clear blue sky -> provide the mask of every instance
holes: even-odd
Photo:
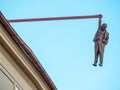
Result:
[[[0,0],[0,9],[4,15],[8,19],[33,18],[61,16],[86,15],[90,15],[103,14],[103,22],[107,23],[108,27],[107,29],[110,34],[109,42],[105,49],[104,58],[104,63],[103,67],[93,67],[92,65],[94,58],[94,46],[93,39],[94,35],[97,31],[98,19],[85,19],[79,20],[57,21],[36,22],[22,23],[13,23],[11,24],[16,31],[21,37],[28,45],[33,51],[55,84],[58,90],[120,90],[120,52],[119,54],[120,48],[120,41],[119,43],[120,35],[120,22],[119,24],[120,18],[120,0]]]

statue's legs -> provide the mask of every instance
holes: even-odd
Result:
[[[98,61],[99,49],[99,45],[97,40],[95,43],[94,51],[95,53],[94,64],[92,65],[96,66]]]
[[[98,65],[102,66],[103,64],[103,60],[104,52],[104,48],[105,46],[102,41],[99,41],[99,46],[100,58],[100,64]]]

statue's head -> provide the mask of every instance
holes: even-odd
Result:
[[[106,22],[105,24],[104,22],[101,26],[102,31],[103,30],[106,30],[107,26]]]

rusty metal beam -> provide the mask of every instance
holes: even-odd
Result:
[[[56,17],[42,18],[32,18],[24,19],[20,19],[8,20],[9,23],[22,22],[27,22],[40,21],[46,21],[59,20],[65,20],[78,19],[83,19],[96,18],[102,18],[102,15],[100,14],[98,15],[94,15],[80,16],[72,16],[60,17]]]

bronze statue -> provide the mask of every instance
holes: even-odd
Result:
[[[106,31],[107,25],[108,24],[104,23],[101,25],[101,22],[102,14],[99,18],[98,30],[97,31],[95,35],[93,40],[95,44],[94,51],[95,49],[95,57],[93,66],[97,66],[98,58],[99,57],[100,57],[100,61],[99,66],[103,66],[103,58],[105,45],[107,45],[109,37],[109,33]]]

